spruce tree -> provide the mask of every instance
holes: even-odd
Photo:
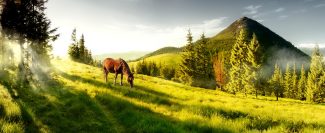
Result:
[[[292,85],[291,70],[290,65],[291,64],[287,63],[286,70],[284,76],[284,83],[283,81],[284,89],[284,93],[285,97],[292,98]]]
[[[243,84],[243,80],[242,80],[244,72],[243,64],[245,60],[245,55],[246,49],[245,49],[247,45],[245,38],[247,37],[247,33],[245,30],[241,30],[239,35],[237,38],[236,42],[233,47],[231,51],[230,61],[231,67],[229,73],[229,81],[226,87],[226,89],[227,91],[233,93],[231,94],[235,94],[239,91],[241,91]]]
[[[298,79],[297,75],[296,70],[296,65],[294,62],[293,67],[293,69],[291,79],[291,83],[292,81],[291,86],[292,87],[291,90],[292,90],[291,93],[291,98],[293,98],[297,99],[298,97],[298,86],[297,88],[298,84],[297,77]]]
[[[321,94],[322,93],[321,90],[322,90],[321,85],[323,84],[321,78],[323,76],[324,72],[323,72],[324,70],[323,57],[319,50],[319,49],[318,45],[316,45],[313,52],[310,67],[310,71],[309,69],[308,76],[306,86],[306,95],[307,101],[315,102],[319,102],[322,99]]]
[[[80,52],[76,36],[76,29],[74,29],[71,35],[71,38],[72,42],[69,47],[68,52],[69,55],[72,60],[76,61],[80,59]]]
[[[182,82],[187,84],[192,85],[193,83],[193,77],[195,74],[196,67],[195,64],[195,54],[193,40],[192,34],[189,28],[187,36],[187,44],[183,50],[182,55],[182,60],[179,69],[180,77],[179,77]]]
[[[260,65],[258,61],[259,44],[259,43],[255,34],[253,34],[253,37],[249,45],[247,45],[246,52],[245,52],[247,55],[244,61],[243,65],[244,73],[242,77],[243,83],[243,88],[245,95],[248,93],[252,93],[254,90],[257,97],[257,89],[256,85],[257,77],[257,72]]]
[[[79,57],[81,58],[79,58],[81,62],[85,62],[84,63],[88,62],[87,57],[88,59],[87,55],[88,57],[88,51],[85,47],[85,41],[83,33],[80,39],[78,44],[79,46],[78,45],[79,49]]]
[[[298,94],[297,98],[301,100],[306,98],[306,93],[305,95],[306,91],[306,78],[304,66],[302,63],[300,74],[300,77],[298,82],[297,91],[298,91],[297,94]]]
[[[269,83],[273,89],[274,95],[276,96],[276,100],[278,101],[278,97],[279,97],[282,90],[282,73],[280,68],[278,64],[276,64],[275,63],[274,72],[270,80],[269,79]]]
[[[195,58],[194,56],[195,64],[195,68],[193,78],[193,85],[202,87],[206,88],[211,87],[207,82],[213,80],[212,65],[212,63],[210,53],[208,49],[207,48],[207,39],[203,33],[199,41],[197,41],[197,46],[196,44],[194,48]]]

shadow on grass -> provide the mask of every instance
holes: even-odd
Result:
[[[98,102],[102,104],[107,111],[111,111],[114,115],[120,124],[127,128],[124,130],[127,132],[157,132],[166,133],[173,132],[171,133],[178,132],[223,132],[227,133],[228,132],[233,132],[225,127],[213,127],[205,125],[203,122],[182,121],[175,119],[153,112],[147,108],[135,105],[134,104],[122,99],[109,94],[98,94],[95,98]]]
[[[169,98],[174,98],[164,93],[159,92],[152,90],[149,89],[142,86],[136,85],[132,88],[122,86],[118,85],[115,86],[108,83],[101,82],[96,80],[85,78],[75,75],[71,75],[64,72],[60,72],[61,76],[67,79],[72,81],[76,81],[85,82],[93,85],[99,87],[103,87],[111,90],[115,92],[121,93],[123,95],[128,97],[137,99],[145,102],[150,103],[161,105],[171,106],[172,105],[179,105],[179,104],[170,100]]]
[[[41,83],[48,86],[33,86],[28,85],[24,86],[11,85],[15,83],[7,84],[10,86],[6,86],[8,90],[16,90],[18,94],[16,100],[20,107],[22,111],[22,116],[25,128],[25,132],[118,132],[114,125],[116,124],[112,120],[112,118],[108,118],[98,104],[85,93],[71,91],[74,89],[63,85],[57,81],[53,79],[49,79],[46,83]]]
[[[186,121],[182,121],[175,119],[153,112],[149,109],[144,107],[138,106],[130,102],[107,93],[100,93],[95,96],[96,101],[107,111],[104,112],[111,112],[120,125],[124,130],[123,132],[163,132],[161,133],[170,132],[229,132],[233,132],[225,127],[214,127],[206,125],[201,122]],[[166,98],[168,95],[158,92],[149,89],[142,86],[135,86],[136,89],[131,89],[128,87],[115,86],[111,86],[99,81],[80,77],[81,76],[72,75],[62,72],[61,75],[65,78],[74,81],[86,82],[96,86],[106,87],[125,96],[137,99],[141,101],[148,102],[161,105],[165,105],[169,106],[174,105],[178,107],[183,105],[173,102]]]
[[[226,110],[221,108],[217,108],[209,106],[191,106],[190,105],[189,110],[195,114],[200,115],[205,117],[210,118],[214,115],[217,115],[227,119],[232,119],[232,120],[240,118],[244,118],[248,116],[248,115],[249,114],[238,111],[230,110]]]

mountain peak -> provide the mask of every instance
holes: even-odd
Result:
[[[309,61],[309,56],[304,53],[298,49],[292,44],[260,23],[250,18],[244,16],[238,19],[225,29],[215,36],[211,38],[209,48],[215,49],[215,51],[228,51],[229,54],[236,39],[242,29],[247,30],[247,38],[244,40],[250,40],[253,34],[255,34],[260,44],[261,50],[260,52],[264,54],[260,56],[264,58],[263,62],[269,65],[273,66],[276,61],[280,62],[280,59],[284,63],[288,61],[300,60],[303,62]]]

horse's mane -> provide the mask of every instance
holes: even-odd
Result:
[[[125,72],[128,74],[126,75],[131,75],[132,74],[130,69],[127,63],[126,64],[126,60],[125,62],[124,60],[120,58],[119,60],[120,60],[122,66],[123,72],[123,73]]]

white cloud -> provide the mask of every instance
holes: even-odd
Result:
[[[257,21],[260,22],[260,23],[266,21],[262,19],[258,19]]]
[[[317,45],[315,44],[319,45],[319,48],[325,48],[325,43],[300,43],[302,44],[298,44],[297,47],[302,48],[313,48]]]
[[[304,13],[308,11],[305,9],[298,9],[300,10],[296,10],[292,12],[297,14],[300,13]]]
[[[178,47],[183,46],[186,42],[186,38],[187,30],[190,28],[194,37],[194,40],[197,40],[202,33],[204,32],[208,38],[220,32],[223,28],[224,29],[221,25],[227,17],[221,17],[219,18],[203,21],[200,23],[194,24],[190,24],[186,26],[164,27],[164,28],[159,26],[142,24],[123,23],[120,21],[112,21],[101,27],[104,27],[98,30],[90,28],[91,27],[83,29],[77,27],[77,32],[79,33],[83,32],[85,35],[86,47],[92,50],[93,54],[110,53],[114,53],[132,51],[152,51],[162,47],[169,46],[174,46]],[[73,27],[72,27],[59,30],[64,33],[60,39],[55,43],[53,51],[55,55],[65,55],[69,45],[70,41],[70,35],[72,31]]]
[[[246,11],[242,14],[245,15],[253,15],[258,13],[258,9],[262,7],[263,6],[259,5],[253,6],[255,5],[251,5],[244,8]]]
[[[314,8],[318,8],[325,7],[325,3],[320,4],[316,5],[315,4]]]
[[[277,13],[284,11],[286,9],[281,7],[276,9],[273,11]]]
[[[284,19],[289,17],[286,15],[282,15],[278,17],[281,19]]]
[[[315,0],[304,0],[304,2],[313,2]]]

